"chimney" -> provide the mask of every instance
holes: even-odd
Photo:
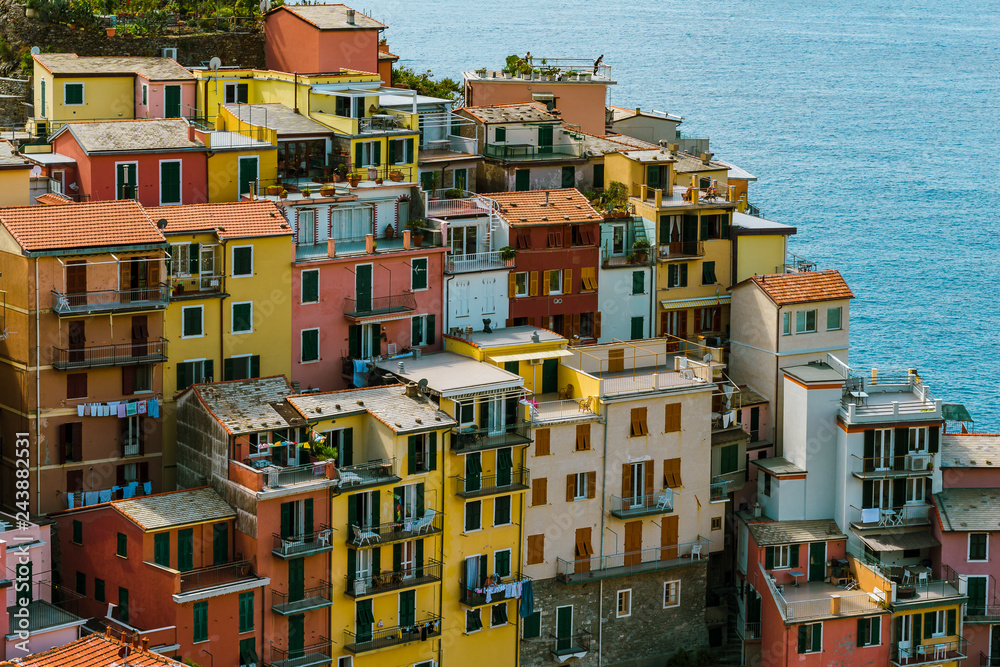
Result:
[[[143,637],[142,640],[142,647],[143,651],[148,651],[149,639],[148,637]]]
[[[549,198],[549,193],[547,190],[545,193],[545,201],[544,206],[548,206],[550,205]]]
[[[406,396],[412,398],[416,398],[419,394],[419,388],[417,383],[411,382],[406,385],[405,392]],[[402,365],[402,362],[399,364]]]
[[[761,508],[760,504],[755,502],[752,508],[753,510],[753,517],[756,518],[760,518],[761,516]]]
[[[679,144],[673,143],[675,144],[670,144],[669,143],[668,148],[671,153],[675,154],[678,152],[679,148]]]
[[[397,372],[401,374],[405,374],[405,368],[404,363],[402,360],[398,362],[397,367]]]
[[[350,25],[355,25],[355,9],[347,9],[347,23]]]
[[[705,152],[700,155],[703,165],[709,165],[710,161],[714,154],[709,152]]]
[[[641,108],[639,107],[635,107],[635,114],[637,115],[641,113]]]

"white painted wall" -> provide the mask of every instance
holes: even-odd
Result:
[[[613,339],[624,340],[631,340],[631,317],[644,317],[644,326],[642,338],[652,337],[655,333],[652,320],[651,305],[651,292],[654,288],[652,270],[649,266],[634,265],[629,267],[599,268],[598,284],[599,309],[602,315],[601,343],[609,342]],[[640,294],[632,294],[633,272],[640,272],[644,274],[645,292]]]
[[[444,297],[447,308],[447,319],[443,330],[446,334],[451,327],[461,327],[472,326],[475,331],[481,331],[483,327],[483,318],[491,318],[491,328],[503,328],[509,316],[508,281],[509,270],[505,269],[491,271],[475,272],[447,276],[443,282],[445,293]]]
[[[829,473],[837,469],[837,432],[836,417],[841,402],[842,388],[806,388],[785,376],[784,381],[784,457],[809,472],[804,485],[806,492],[804,496],[804,519],[819,519],[828,518],[836,496],[836,476]]]

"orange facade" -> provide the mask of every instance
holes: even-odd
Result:
[[[481,106],[533,102],[533,95],[552,95],[561,119],[570,125],[579,125],[582,131],[598,135],[605,135],[605,104],[607,96],[607,84],[600,82],[545,82],[538,80],[491,78],[466,79],[465,96],[467,106]]]
[[[329,73],[347,69],[373,73],[379,73],[378,54],[379,30],[374,28],[333,29],[325,30],[289,11],[280,8],[265,16],[265,52],[267,68],[274,71],[298,73]]]

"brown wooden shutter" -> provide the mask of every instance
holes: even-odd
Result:
[[[122,368],[122,393],[125,395],[129,395],[134,393],[135,379],[135,366],[126,366]]]
[[[539,285],[539,276],[537,271],[531,271],[529,275],[529,295],[533,297],[538,295]],[[547,287],[546,292],[547,294]]]
[[[722,326],[721,307],[717,307],[714,309],[713,320],[713,332],[722,332]]]
[[[563,294],[573,294],[573,273],[572,269],[563,269]]]
[[[549,271],[542,271],[542,294],[547,296],[550,292],[550,275]]]
[[[595,315],[595,338],[601,338],[601,313],[597,312]]]
[[[684,310],[679,312],[678,319],[678,337],[684,338],[683,337],[687,336],[687,312],[688,311]]]
[[[645,482],[644,495],[648,495],[653,494],[655,490],[654,483],[654,465],[653,461],[647,461],[644,467],[645,469]]]
[[[68,442],[70,428],[70,424],[60,424],[58,427],[58,432],[59,462],[61,464],[66,462],[66,446]]]
[[[596,471],[591,471],[587,473],[587,482],[588,498],[592,499],[596,497]]]
[[[575,495],[575,485],[576,475],[574,474],[567,475],[566,492],[566,499],[568,503],[574,501]]]
[[[512,271],[509,275],[508,294],[508,298],[514,298],[516,295],[516,273]]]
[[[679,519],[677,515],[664,516],[661,525],[661,549],[660,560],[666,560],[678,558],[678,550],[676,546],[678,543],[678,527]]]
[[[536,506],[545,505],[547,502],[547,478],[537,478],[532,481],[532,506]]]
[[[591,439],[590,441],[591,431],[590,424],[582,424],[577,426],[576,431],[576,451],[583,451],[591,449]]]
[[[625,463],[622,467],[622,498],[626,498],[631,496],[631,464]]]
[[[69,425],[69,433],[72,438],[72,452],[74,461],[83,461],[82,448],[82,422],[75,422]]]
[[[668,433],[673,432],[681,431],[681,404],[677,403],[673,404],[667,404],[665,407],[665,426],[664,431]]]
[[[528,556],[527,560],[528,564],[538,564],[544,562],[544,534],[539,535],[532,535],[528,537]]]
[[[546,428],[535,430],[535,456],[546,456],[550,454],[550,429]]]

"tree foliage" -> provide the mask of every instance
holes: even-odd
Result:
[[[421,95],[446,99],[453,101],[462,90],[461,84],[450,78],[445,78],[438,80],[433,79],[431,70],[418,74],[412,69],[405,67],[393,69],[393,86],[415,90]]]

